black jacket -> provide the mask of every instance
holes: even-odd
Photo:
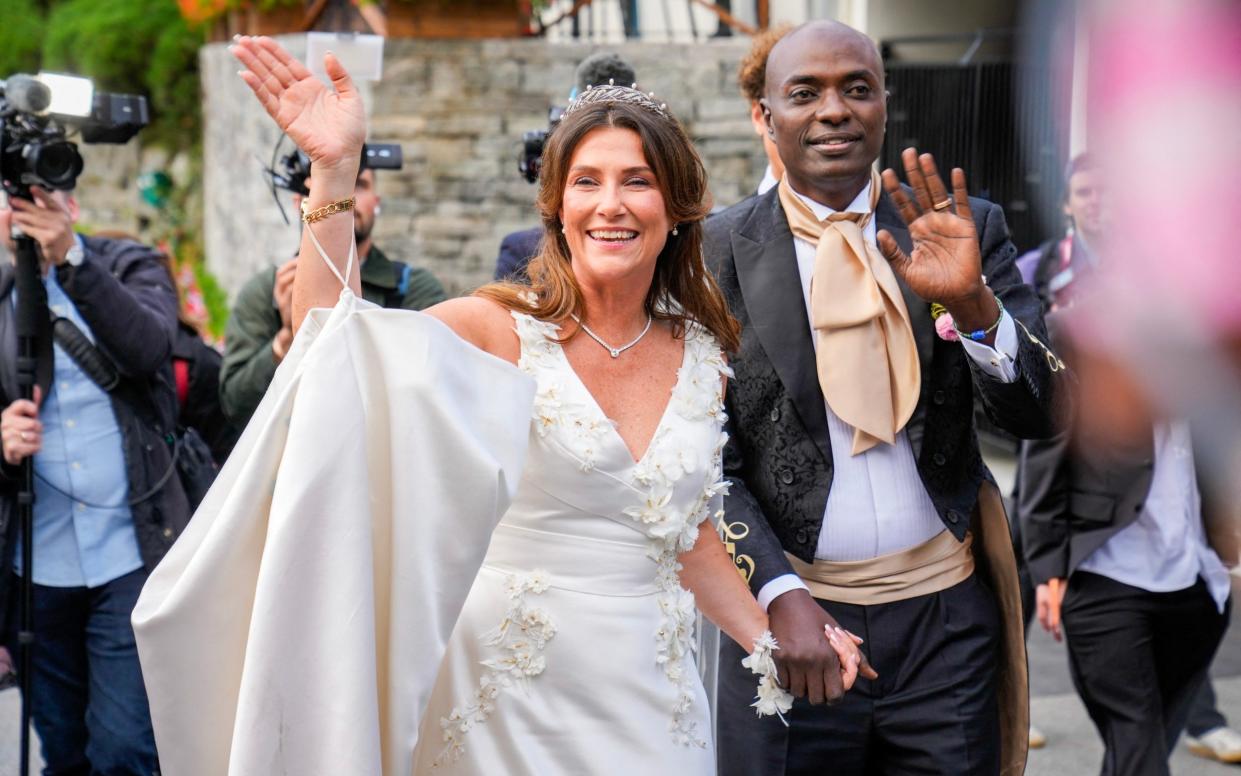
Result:
[[[130,499],[154,490],[155,494],[131,506],[138,547],[148,571],[158,563],[189,521],[190,509],[172,464],[172,433],[176,416],[176,399],[170,359],[177,320],[178,300],[170,277],[152,249],[131,241],[84,237],[85,259],[78,268],[66,264],[55,269],[57,280],[91,329],[97,346],[113,363],[122,377],[122,391],[111,394],[113,410],[122,435]],[[0,269],[0,406],[7,406],[19,396],[15,370],[17,349],[12,288],[13,266],[7,265]],[[0,466],[0,563],[10,569],[16,548],[17,510],[17,468]],[[4,616],[5,589],[12,575],[0,572],[0,622]],[[118,398],[119,392],[142,399],[134,401]],[[161,487],[155,487],[168,474]]]
[[[222,355],[206,343],[193,327],[184,323],[179,323],[172,354],[175,368],[178,361],[185,364],[188,379],[183,402],[179,401],[178,426],[195,429],[209,447],[216,465],[221,467],[240,436],[240,429],[229,421],[222,410],[219,387]],[[179,386],[177,399],[181,399]]]
[[[741,349],[729,361],[736,372],[725,397],[730,439],[724,451],[724,469],[731,486],[724,504],[730,539],[735,541],[735,559],[756,593],[767,581],[791,571],[785,550],[808,562],[813,560],[834,471],[825,410],[792,236],[775,188],[710,218],[706,225],[706,258],[743,329]],[[991,478],[982,461],[972,419],[975,392],[994,423],[1021,438],[1051,435],[1056,381],[1050,367],[1058,362],[1046,347],[1039,301],[1014,268],[1014,248],[999,206],[971,198],[988,283],[1018,324],[1017,381],[1005,385],[978,369],[959,343],[938,339],[928,306],[899,280],[910,316],[922,367],[921,396],[907,429],[922,481],[948,531],[963,539],[983,480]],[[876,209],[877,226],[888,230],[908,253],[912,247],[908,231],[885,193]]]
[[[531,259],[538,253],[544,230],[540,227],[508,233],[502,240],[493,278],[498,281],[510,280],[523,283],[528,281],[526,268]]]

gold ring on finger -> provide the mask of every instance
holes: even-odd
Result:
[[[951,207],[953,202],[951,198],[947,198],[933,205],[933,210],[940,212],[944,211]]]

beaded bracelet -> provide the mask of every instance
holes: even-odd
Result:
[[[992,325],[985,329],[980,329],[969,332],[962,331],[956,324],[954,319],[952,326],[953,330],[961,337],[975,341],[981,341],[997,329],[1004,316],[1005,310],[1000,298],[996,295],[995,299],[998,309],[998,315],[996,320]]]
[[[353,209],[356,201],[354,197],[338,200],[321,207],[308,211],[304,210],[302,218],[304,223],[309,224],[316,222],[336,213],[346,212]]]

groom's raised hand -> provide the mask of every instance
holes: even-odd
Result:
[[[941,178],[932,156],[907,147],[902,154],[903,166],[912,197],[901,186],[896,173],[890,169],[883,170],[881,182],[909,230],[914,249],[907,255],[887,229],[877,233],[878,247],[893,269],[921,299],[944,305],[960,330],[969,331],[987,329],[1000,317],[996,299],[983,281],[980,243],[968,198],[964,171],[958,168],[951,170],[951,193]]]

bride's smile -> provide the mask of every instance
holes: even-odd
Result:
[[[577,274],[604,282],[614,281],[637,275],[647,285],[656,260],[666,243],[672,224],[657,180],[645,157],[638,134],[631,130],[604,126],[591,131],[579,144],[573,155],[561,210],[561,220]]]

